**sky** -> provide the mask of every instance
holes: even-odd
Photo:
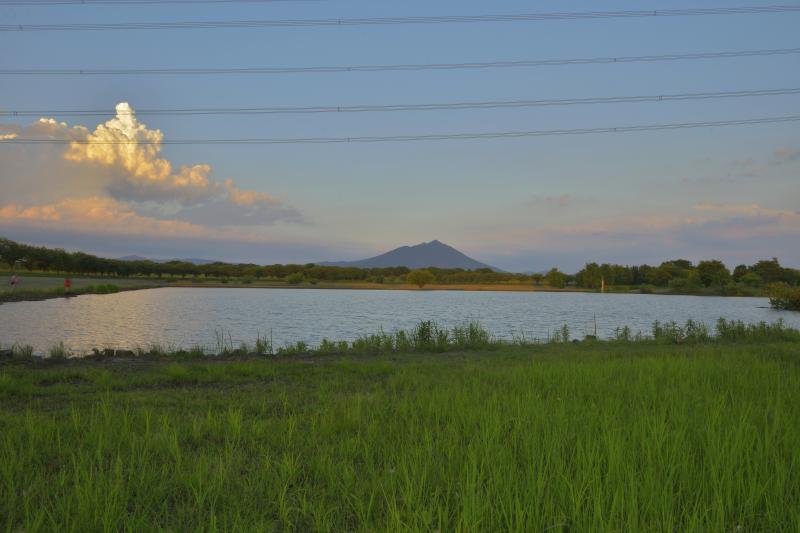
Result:
[[[438,239],[500,269],[537,272],[554,266],[574,272],[587,262],[655,263],[680,257],[695,260],[718,257],[731,266],[777,256],[784,265],[800,267],[800,122],[661,131],[495,139],[333,144],[219,145],[160,145],[164,139],[355,137],[569,129],[746,119],[800,114],[800,95],[594,105],[358,113],[138,116],[136,110],[167,108],[227,108],[420,104],[478,101],[559,99],[800,88],[800,54],[778,56],[474,70],[313,73],[276,75],[0,76],[0,111],[104,109],[104,116],[0,116],[0,235],[21,241],[108,256],[185,257],[268,263],[361,259],[401,246]],[[800,13],[714,16],[374,26],[60,32],[0,32],[0,69],[288,67],[450,63],[655,55],[799,47]],[[320,0],[224,5],[0,6],[0,25],[107,22],[358,18],[771,5],[767,2],[611,1],[414,1]],[[148,142],[144,144],[19,145],[5,142],[14,138]]]

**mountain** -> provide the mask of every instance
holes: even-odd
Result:
[[[495,271],[499,271],[499,269],[472,259],[456,249],[437,240],[412,246],[403,246],[377,256],[356,261],[322,262],[317,265],[368,268],[375,268],[401,266],[412,268],[436,267],[441,268],[461,268],[467,270],[474,270],[482,268],[488,268]]]
[[[122,257],[118,259],[128,261],[152,261],[156,263],[167,263],[173,261],[177,261],[195,264],[196,265],[204,265],[214,263],[215,261],[204,259],[193,258],[175,259],[171,259],[167,260],[163,259],[152,259],[135,255],[131,255]]]

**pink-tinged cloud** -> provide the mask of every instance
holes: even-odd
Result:
[[[277,199],[267,193],[245,190],[235,187],[232,180],[228,179],[225,183],[228,199],[234,204],[240,206],[253,206],[259,204],[270,206],[276,205],[280,203]]]
[[[748,204],[732,204],[710,203],[697,203],[692,208],[698,211],[718,213],[732,215],[753,216],[759,216],[778,217],[785,216],[790,217],[799,215],[797,211],[773,209],[765,208],[756,203]]]
[[[798,160],[800,160],[800,149],[797,148],[793,149],[786,148],[782,148],[775,151],[773,155],[773,163],[780,164]]]
[[[757,240],[782,239],[796,237],[800,240],[800,212],[783,209],[766,208],[757,204],[736,204],[700,203],[693,206],[691,214],[624,215],[598,218],[578,224],[553,225],[528,228],[520,227],[491,232],[477,230],[473,235],[473,239],[487,243],[477,250],[497,255],[505,250],[538,249],[549,251],[570,251],[581,250],[591,255],[597,252],[618,251],[640,247],[659,247],[665,250],[678,249],[687,242],[709,247],[723,244],[727,246],[753,247]]]
[[[67,198],[57,203],[44,205],[26,206],[12,204],[0,207],[0,226],[21,224],[46,229],[58,229],[102,234],[125,235],[146,235],[156,237],[178,236],[187,237],[211,237],[214,231],[199,225],[177,220],[165,220],[139,215],[127,205],[107,197],[85,197],[83,198]]]
[[[24,127],[13,125],[0,126],[0,141],[18,137],[41,139],[63,139],[77,141],[66,146],[15,146],[10,150],[0,151],[0,184],[4,192],[0,205],[0,222],[37,223],[54,220],[89,232],[118,231],[117,222],[131,225],[135,231],[164,232],[168,234],[184,231],[192,235],[230,234],[225,227],[236,227],[238,233],[247,233],[245,227],[250,226],[251,237],[258,239],[262,228],[280,221],[305,222],[299,212],[268,193],[242,189],[229,179],[219,182],[212,179],[212,168],[209,164],[174,165],[162,155],[163,133],[140,122],[129,104],[120,102],[116,109],[116,116],[91,131],[83,126],[72,126],[51,118],[43,118]],[[147,206],[148,213],[172,213],[167,217],[141,214],[143,206]],[[112,228],[92,225],[100,221]]]

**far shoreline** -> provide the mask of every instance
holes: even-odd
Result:
[[[128,278],[102,278],[106,285],[115,286],[117,290],[106,292],[94,292],[90,290],[78,290],[68,295],[53,289],[8,291],[0,292],[0,304],[30,301],[41,301],[58,298],[71,298],[88,294],[112,294],[129,291],[172,287],[186,289],[209,288],[219,289],[230,288],[240,289],[353,290],[416,291],[505,292],[533,292],[602,294],[599,290],[574,287],[557,288],[553,287],[511,283],[499,284],[430,284],[420,287],[410,284],[386,284],[366,282],[327,282],[290,284],[283,282],[230,282],[218,281],[202,282],[182,280],[153,281],[153,284],[137,286],[125,285],[117,286],[113,283]],[[616,289],[610,288],[603,293],[608,294],[644,295],[648,294],[660,296],[737,297],[764,298],[764,295],[740,294],[720,294],[696,292],[652,291],[648,292],[632,289]]]

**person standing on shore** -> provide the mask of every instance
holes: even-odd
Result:
[[[71,287],[72,283],[70,278],[65,278],[64,283],[64,290],[65,294],[69,294],[70,292]]]
[[[11,289],[13,292],[19,282],[19,280],[17,276],[13,274],[10,280]]]

